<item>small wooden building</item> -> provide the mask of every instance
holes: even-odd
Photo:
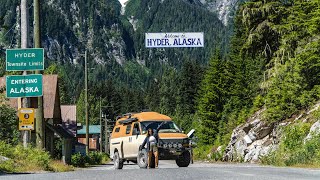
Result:
[[[92,151],[98,151],[100,143],[99,144],[100,138],[100,133],[101,129],[100,125],[89,125],[89,149]],[[77,138],[79,143],[86,145],[86,125],[82,125],[80,129],[77,130]]]

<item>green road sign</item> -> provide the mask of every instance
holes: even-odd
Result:
[[[43,94],[42,79],[42,75],[40,74],[35,74],[31,75],[20,75],[6,76],[6,95],[8,98],[27,97],[31,97],[42,96]]]
[[[32,49],[7,49],[6,52],[6,70],[9,71],[16,71],[35,70],[43,70],[44,68],[44,49],[40,48],[34,48]]]

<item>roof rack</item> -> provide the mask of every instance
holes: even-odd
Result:
[[[119,121],[119,124],[127,124],[138,120],[138,118],[130,118],[123,120]]]
[[[116,121],[117,120],[123,117],[124,116],[120,115],[116,117]]]
[[[133,113],[127,113],[122,115],[123,117],[128,116],[130,119]]]
[[[123,114],[116,117],[116,120],[123,118],[127,116],[129,117],[127,118],[131,118],[131,116],[135,113],[125,113],[127,114]]]

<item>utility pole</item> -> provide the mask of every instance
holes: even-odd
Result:
[[[41,149],[45,148],[45,124],[43,121],[44,117],[43,110],[43,96],[39,96],[41,97],[38,97],[38,108],[36,112],[36,144],[39,149]],[[41,47],[40,26],[40,0],[34,0],[34,46],[35,48],[39,48]],[[37,71],[36,69],[35,74],[41,74],[41,73],[38,69]]]
[[[29,36],[29,23],[28,18],[29,20],[28,10],[27,6],[28,6],[27,0],[21,0],[21,48],[24,49],[28,48]],[[25,130],[23,132],[22,130],[23,138],[23,145],[25,148],[27,147],[29,142],[30,142],[30,137],[29,132],[31,131]],[[22,108],[27,108],[29,105],[28,100],[29,99],[25,97],[23,98],[22,99]],[[23,75],[27,75],[27,71],[23,71]]]
[[[88,80],[87,63],[87,51],[85,51],[85,109],[86,125],[86,153],[88,156],[89,152],[89,126],[88,109]]]
[[[101,99],[101,95],[100,97],[100,119],[99,117],[100,121],[100,152],[102,152],[102,147],[103,145],[102,136],[103,138],[102,134],[103,130],[102,121],[102,108],[101,103],[102,105]]]

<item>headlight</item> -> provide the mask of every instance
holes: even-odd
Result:
[[[172,144],[169,144],[168,147],[171,148],[172,148]]]
[[[164,148],[168,148],[166,147],[169,145],[165,144],[163,146]]]
[[[178,144],[178,147],[181,148],[182,148],[182,144]]]
[[[177,144],[173,144],[173,147],[176,148],[177,146]]]

